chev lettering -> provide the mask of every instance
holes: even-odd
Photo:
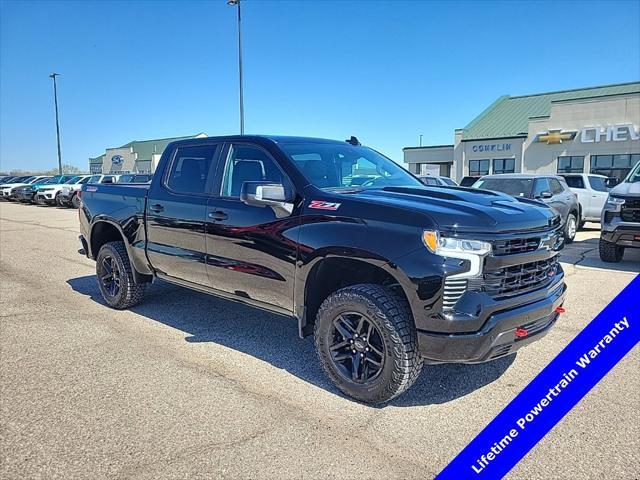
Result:
[[[632,124],[616,124],[614,125],[608,125],[604,127],[599,125],[591,127],[585,127],[580,132],[580,141],[583,143],[598,143],[603,140],[606,142],[615,142],[640,139],[640,134],[637,128]]]

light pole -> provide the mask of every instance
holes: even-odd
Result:
[[[421,133],[419,136],[419,146],[422,147],[422,140],[423,136]]]
[[[57,143],[58,165],[59,169],[59,173],[61,176],[63,172],[62,167],[60,140],[59,117],[58,110],[57,91],[56,76],[61,75],[56,73],[52,73],[49,77],[53,79],[54,91],[54,99],[55,111],[56,123]]]
[[[243,75],[242,52],[241,18],[241,0],[228,0],[227,4],[231,6],[237,6],[238,41],[238,51],[239,73],[239,97],[240,119],[240,133],[244,135],[244,113],[243,90]]]

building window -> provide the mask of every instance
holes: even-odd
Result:
[[[480,176],[489,174],[489,159],[484,159],[480,160],[469,160],[469,176]]]
[[[515,159],[510,158],[508,159],[493,159],[493,174],[515,173]]]
[[[557,173],[583,173],[584,169],[584,156],[561,156],[557,158]]]
[[[592,155],[590,161],[590,173],[603,175],[616,178],[618,182],[625,178],[633,166],[640,162],[640,154],[618,154],[616,155]]]

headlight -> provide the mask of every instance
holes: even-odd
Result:
[[[447,277],[453,279],[466,279],[481,276],[483,268],[484,257],[491,252],[492,248],[490,243],[476,240],[441,237],[438,231],[428,231],[424,230],[422,238],[425,245],[432,253],[446,257],[462,259],[469,261],[469,270]]]
[[[605,208],[612,210],[618,211],[620,210],[622,205],[625,203],[625,199],[621,197],[617,197],[615,196],[609,195],[606,202]]]
[[[449,256],[456,257],[456,254],[472,254],[482,256],[491,252],[492,248],[491,244],[483,241],[445,237],[441,237],[438,231],[423,231],[423,242],[428,249],[433,253],[444,256]]]

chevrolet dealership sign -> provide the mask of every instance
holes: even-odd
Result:
[[[640,134],[637,128],[632,124],[615,124],[603,126],[599,125],[583,128],[579,131],[579,137],[581,143],[615,142],[640,139]],[[578,133],[576,130],[550,129],[546,132],[542,132],[536,135],[534,141],[549,144],[561,144],[564,142],[574,140]]]
[[[611,142],[611,141],[615,142],[640,139],[640,135],[637,128],[631,124],[620,124],[616,125],[585,127],[580,132],[580,141],[583,143],[599,143],[600,141]]]

